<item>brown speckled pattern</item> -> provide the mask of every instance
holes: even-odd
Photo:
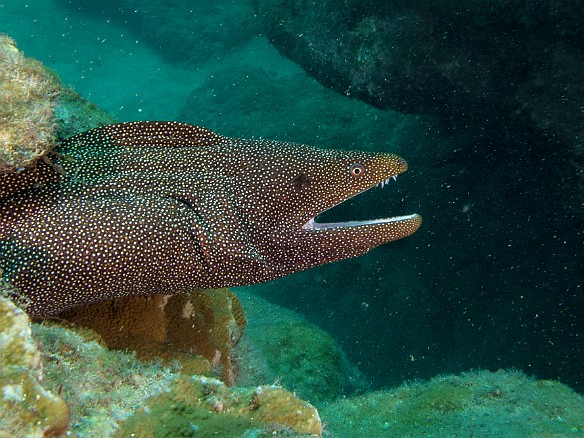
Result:
[[[405,216],[395,221],[357,226],[304,226],[317,214],[407,169],[405,161],[396,155],[321,149],[308,146],[274,141],[229,139],[203,128],[172,122],[134,122],[109,126],[86,132],[68,140],[57,150],[64,158],[54,159],[66,172],[59,182],[53,182],[0,198],[0,265],[4,277],[32,301],[27,311],[34,316],[47,316],[79,304],[131,295],[183,293],[198,288],[214,288],[263,282],[311,267],[362,254],[375,246],[410,235],[418,229],[422,219],[416,215]],[[0,178],[0,196],[5,189]],[[14,183],[11,179],[9,192],[13,192]]]

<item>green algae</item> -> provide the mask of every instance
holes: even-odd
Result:
[[[437,377],[426,383],[405,384],[395,390],[379,391],[358,397],[341,399],[322,408],[321,413],[324,420],[333,436],[367,437],[372,436],[401,436],[405,437],[426,436],[440,437],[453,436],[495,437],[502,436],[584,436],[584,398],[566,386],[558,382],[531,379],[520,372],[501,370],[497,372],[484,371],[464,373],[458,376]]]
[[[61,388],[61,394],[71,409],[70,431],[76,435],[90,437],[121,436],[185,436],[225,436],[239,436],[252,433],[259,434],[285,431],[288,436],[319,435],[321,428],[320,418],[315,408],[282,388],[275,386],[261,386],[253,388],[230,388],[218,380],[201,376],[182,375],[178,366],[173,368],[138,360],[134,354],[107,350],[93,332],[86,329],[78,331],[52,323],[34,324],[34,334],[42,348],[46,383],[52,387]]]
[[[227,394],[216,395],[205,384],[208,380],[181,378],[173,383],[173,388],[168,392],[163,393],[152,399],[121,426],[114,436],[119,437],[131,436],[150,437],[167,437],[216,436],[241,436],[248,430],[261,425],[251,419],[226,412],[219,414],[213,413],[213,409],[226,410],[222,401],[218,401]],[[211,385],[217,387],[222,385]]]
[[[129,420],[118,431],[115,436],[122,437],[132,436],[169,438],[194,437],[240,436],[253,427],[253,422],[249,419],[224,415],[218,416],[201,407],[184,404],[175,404],[168,406],[162,404],[155,409],[136,415]]]
[[[61,393],[71,410],[71,428],[80,436],[108,436],[117,428],[117,422],[129,416],[144,403],[146,399],[163,391],[175,376],[173,370],[161,367],[156,364],[146,364],[136,360],[133,354],[117,351],[110,351],[97,341],[97,336],[86,330],[79,332],[53,324],[34,324],[34,335],[39,342],[44,353],[44,367],[47,381],[56,387],[62,388]]]
[[[320,330],[305,322],[274,324],[270,329],[270,336],[265,336],[254,340],[256,347],[264,352],[268,364],[272,369],[277,368],[281,377],[281,383],[286,387],[292,388],[300,394],[316,402],[320,402],[331,399],[343,393],[343,359],[342,352],[330,337]]]
[[[172,384],[169,390],[151,399],[127,421],[121,423],[120,427],[114,436],[122,438],[126,436],[161,437],[219,436],[223,437],[258,436],[321,436],[322,428],[319,416],[313,407],[280,387],[268,385],[251,388],[230,388],[216,379],[199,376],[179,376]]]

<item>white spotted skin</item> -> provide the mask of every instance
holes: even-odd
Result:
[[[2,197],[3,189],[14,192],[14,181],[0,182],[0,265],[5,279],[30,299],[29,315],[45,317],[81,304],[130,295],[169,294],[184,293],[197,288],[225,287],[263,282],[315,266],[363,254],[375,246],[411,235],[422,223],[418,214],[392,220],[321,228],[306,227],[317,214],[407,169],[405,162],[396,155],[321,149],[297,144],[269,141],[230,139],[203,128],[172,122],[136,122],[108,126],[81,134],[64,142],[55,163],[63,168],[64,177],[43,179],[47,184],[24,189]]]

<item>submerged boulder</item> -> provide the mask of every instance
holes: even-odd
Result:
[[[256,9],[263,22],[266,35],[279,51],[302,66],[309,74],[337,92],[362,100],[376,107],[412,114],[426,114],[434,116],[451,129],[470,132],[475,138],[503,144],[514,136],[528,137],[527,145],[544,140],[553,148],[565,154],[579,173],[583,174],[584,145],[582,140],[584,95],[584,33],[581,24],[584,19],[584,10],[577,2],[496,0],[486,5],[479,0],[439,2],[425,0],[384,2],[347,0],[327,0],[312,3],[298,0],[255,0]],[[579,177],[580,192],[584,191],[584,178]]]
[[[496,372],[483,371],[436,377],[428,382],[409,383],[392,390],[378,391],[357,397],[337,400],[321,410],[332,436],[353,437],[435,436],[439,437],[458,436],[494,437],[499,436],[581,436],[584,432],[584,398],[566,386],[556,381],[531,379],[519,372],[500,370]]]

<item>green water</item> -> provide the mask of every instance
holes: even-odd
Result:
[[[272,301],[295,310],[331,334],[374,387],[396,386],[405,380],[476,369],[517,368],[530,375],[559,380],[583,392],[584,317],[581,192],[560,146],[549,149],[545,135],[526,137],[519,131],[478,138],[475,129],[453,121],[448,125],[422,113],[409,115],[377,109],[353,98],[350,88],[339,94],[319,83],[298,65],[281,55],[264,35],[261,21],[250,3],[222,0],[214,6],[179,1],[157,9],[156,3],[102,2],[97,5],[53,0],[0,1],[0,31],[9,34],[27,55],[37,58],[57,72],[65,83],[121,120],[177,120],[206,126],[228,136],[280,139],[336,148],[356,148],[400,153],[410,164],[410,171],[382,191],[378,191],[338,213],[346,217],[420,212],[426,221],[415,236],[377,249],[364,256],[247,289]],[[487,139],[506,137],[504,145]]]

